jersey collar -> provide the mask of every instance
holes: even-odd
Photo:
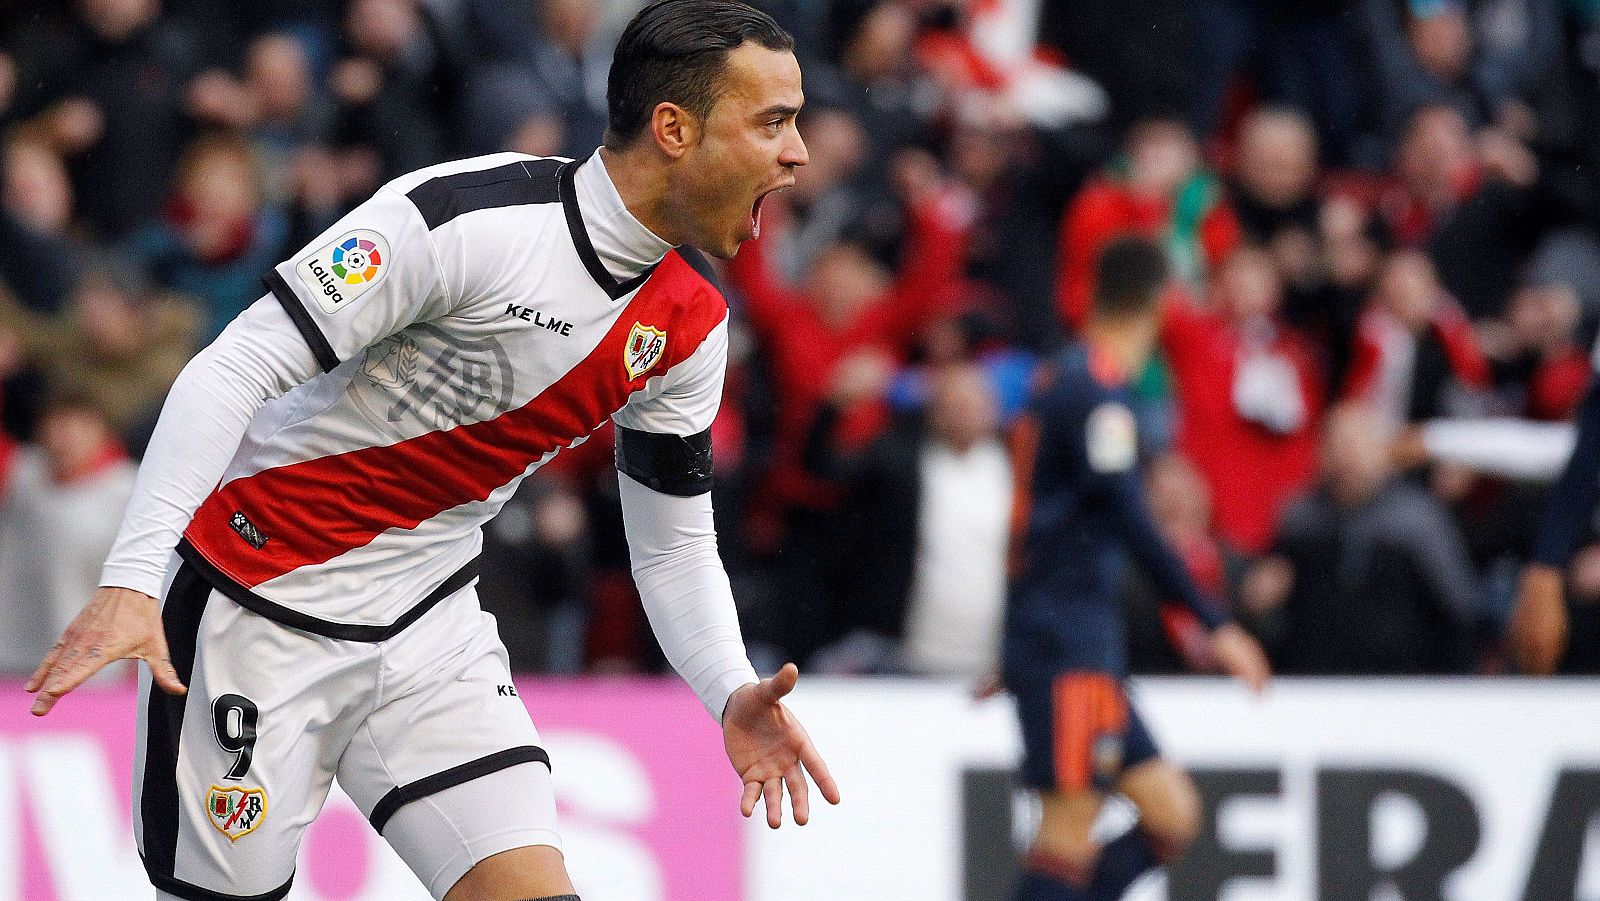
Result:
[[[672,246],[649,230],[628,211],[596,152],[585,159],[563,164],[558,177],[560,198],[576,250],[591,278],[615,301],[640,287]],[[585,203],[580,207],[580,195]]]

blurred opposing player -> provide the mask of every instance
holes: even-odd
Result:
[[[794,121],[804,98],[791,40],[767,15],[727,0],[673,0],[644,8],[622,34],[610,75],[607,145],[582,162],[505,153],[434,166],[395,180],[267,277],[269,291],[188,366],[169,396],[99,591],[30,680],[38,716],[111,659],[145,659],[133,816],[140,854],[161,898],[274,900],[289,892],[298,843],[335,777],[436,898],[576,900],[559,850],[548,758],[513,686],[504,649],[473,591],[481,530],[528,473],[613,419],[622,503],[636,582],[664,651],[722,727],[747,817],[764,796],[769,824],[779,826],[785,786],[798,824],[809,818],[804,768],[831,802],[838,792],[805,733],[781,702],[797,679],[793,666],[760,682],[747,660],[712,524],[710,427],[720,399],[727,348],[727,305],[681,243],[727,258],[758,231],[762,200],[808,160]]]
[[[1260,691],[1270,671],[1260,647],[1199,590],[1152,520],[1137,466],[1137,435],[1125,383],[1151,353],[1168,266],[1162,248],[1142,238],[1121,238],[1109,244],[1099,261],[1093,308],[1081,341],[1044,364],[1019,432],[1016,466],[1028,499],[1019,511],[1025,530],[1007,615],[1001,675],[1016,699],[1024,746],[1023,779],[1040,792],[1043,819],[1016,896],[1017,901],[1112,901],[1145,871],[1182,853],[1198,828],[1198,796],[1188,775],[1163,759],[1124,691],[1126,636],[1116,590],[1128,551],[1144,564],[1164,592],[1185,604],[1210,630],[1211,649],[1222,668]],[[1090,829],[1111,789],[1124,795],[1138,808],[1139,822],[1131,831],[1102,846]]]
[[[1552,675],[1567,652],[1570,626],[1564,576],[1589,528],[1600,496],[1600,376],[1592,376],[1590,386],[1576,413],[1577,434],[1573,450],[1560,477],[1551,490],[1528,565],[1524,568],[1518,595],[1509,624],[1511,650],[1522,672],[1533,675]],[[1596,344],[1594,357],[1600,363],[1600,343]]]

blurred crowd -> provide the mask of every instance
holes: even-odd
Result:
[[[1164,307],[1159,358],[1137,378],[1141,451],[1155,514],[1195,575],[1263,641],[1281,672],[1309,675],[1506,672],[1502,635],[1516,580],[1590,369],[1600,313],[1600,1],[1581,0],[772,0],[759,3],[796,35],[808,94],[800,125],[811,155],[794,188],[765,205],[762,235],[721,271],[735,326],[727,394],[713,433],[721,543],[758,668],[794,658],[815,672],[976,676],[992,666],[1004,600],[1016,485],[1008,441],[1037,364],[1071,340],[1088,307],[1098,250],[1127,231],[1159,239],[1179,273]],[[576,0],[0,0],[0,671],[27,672],[92,590],[165,390],[188,358],[264,291],[258,278],[393,176],[438,161],[499,150],[581,157],[601,141],[610,46],[638,2]],[[519,670],[645,672],[663,666],[632,591],[607,433],[541,468],[486,531],[483,597]],[[1207,668],[1195,627],[1134,571],[1125,589],[1136,672]],[[1600,672],[1600,543],[1590,542],[1569,573],[1574,638],[1565,669]]]

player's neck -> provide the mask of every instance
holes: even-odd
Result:
[[[1142,323],[1094,319],[1085,325],[1084,339],[1092,354],[1105,361],[1107,366],[1115,371],[1116,381],[1125,381],[1143,365],[1150,352],[1151,336]]]
[[[638,158],[639,154],[629,150],[618,151],[603,145],[597,155],[628,211],[642,224],[654,234],[674,245],[684,244],[686,240],[677,226],[669,200],[668,183],[665,172],[658,166]]]

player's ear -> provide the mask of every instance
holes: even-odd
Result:
[[[670,102],[662,102],[653,109],[650,125],[651,134],[659,149],[675,160],[700,140],[703,125],[694,113]]]

